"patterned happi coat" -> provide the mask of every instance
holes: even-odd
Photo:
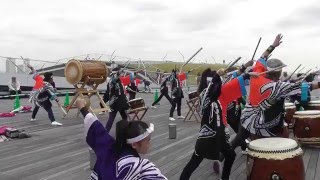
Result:
[[[227,107],[229,103],[245,94],[244,81],[242,76],[238,77],[225,84],[221,86],[221,91],[220,95],[215,101],[212,97],[214,96],[214,84],[210,83],[207,88],[202,91],[200,95],[200,103],[202,119],[201,120],[201,126],[198,135],[197,141],[195,147],[195,153],[201,157],[214,160],[218,159],[223,143],[228,143],[229,134],[224,131],[228,130],[224,127],[227,125],[226,119],[226,115]]]
[[[147,159],[141,158],[138,153],[129,146],[122,150],[119,156],[116,155],[114,145],[116,140],[111,136],[110,136],[104,127],[97,118],[97,117],[90,113],[85,116],[84,122],[86,135],[87,135],[86,140],[88,144],[94,151],[97,157],[97,160],[90,178],[92,180],[150,180],[148,179],[157,180],[168,180],[155,165]]]
[[[40,74],[36,73],[38,72],[34,70],[33,73],[34,73],[33,78],[35,80],[35,84],[31,92],[30,93],[29,101],[35,105],[36,106],[40,106],[47,110],[48,108],[49,110],[52,106],[52,105],[50,101],[56,99],[55,90],[53,86],[49,83],[44,81]]]
[[[284,124],[284,115],[285,111],[284,106],[284,102],[285,98],[294,95],[301,94],[301,84],[297,83],[293,83],[278,81],[273,81],[263,76],[259,76],[258,78],[251,78],[250,83],[250,92],[249,97],[241,116],[241,122],[243,127],[247,129],[250,133],[265,137],[278,136],[280,131],[282,131]],[[258,73],[266,71],[266,59],[260,58],[254,66],[253,71]]]

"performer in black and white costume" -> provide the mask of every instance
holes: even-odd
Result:
[[[294,95],[300,95],[302,87],[301,83],[293,83],[283,82],[279,80],[282,70],[281,68],[284,64],[279,59],[271,59],[267,60],[267,58],[272,51],[281,44],[282,35],[278,34],[273,43],[263,54],[253,67],[253,72],[260,73],[267,71],[266,73],[250,80],[250,94],[241,116],[241,122],[242,126],[232,143],[233,148],[239,146],[242,141],[250,136],[257,138],[270,137],[289,137],[284,122],[284,115],[285,111],[284,106],[284,102],[287,97]],[[306,84],[309,90],[311,90],[319,88],[320,83],[317,82]]]
[[[222,175],[223,180],[229,179],[232,165],[235,159],[235,153],[230,144],[229,143],[229,135],[224,116],[227,111],[222,109],[225,107],[233,100],[244,93],[244,78],[241,76],[222,86],[221,78],[215,71],[208,69],[203,72],[198,90],[200,94],[200,105],[202,117],[201,122],[201,127],[199,131],[194,153],[191,158],[191,159],[184,169],[180,177],[180,180],[188,180],[196,168],[197,168],[204,158],[214,160],[219,159],[219,152],[223,153],[225,160]]]
[[[184,98],[183,92],[181,86],[179,79],[177,77],[177,73],[175,69],[173,71],[172,69],[172,74],[170,75],[171,91],[172,101],[172,105],[170,110],[169,119],[171,121],[175,121],[174,117],[173,119],[173,114],[176,107],[177,107],[177,111],[178,119],[184,119],[185,117],[181,115],[181,104],[182,98]]]
[[[57,97],[55,94],[55,88],[48,82],[52,82],[51,79],[52,73],[47,73],[46,72],[44,80],[37,72],[32,66],[28,64],[28,67],[32,70],[33,76],[34,81],[35,79],[35,84],[30,94],[30,99],[28,100],[34,104],[34,108],[31,121],[36,121],[35,117],[38,111],[40,106],[44,108],[47,112],[52,126],[61,126],[62,124],[56,121],[52,110],[52,104],[50,100],[53,100],[58,101]]]
[[[119,68],[113,68],[110,80],[107,85],[107,90],[105,94],[104,95],[104,101],[107,102],[109,101],[110,110],[109,115],[108,122],[107,120],[106,128],[108,132],[111,130],[114,120],[117,114],[117,112],[119,112],[123,120],[127,120],[127,116],[126,112],[129,108],[129,106],[127,98],[125,94],[124,93],[124,88],[120,80],[120,75]]]
[[[153,102],[151,108],[156,108],[155,105],[161,100],[163,96],[167,98],[167,99],[170,103],[171,104],[172,104],[172,100],[169,95],[168,92],[167,82],[169,82],[171,77],[171,75],[167,76],[169,77],[163,78],[163,80],[160,85],[160,93],[161,93],[159,97]]]

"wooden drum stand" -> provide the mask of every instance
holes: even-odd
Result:
[[[66,65],[65,74],[67,81],[75,87],[76,93],[69,104],[66,109],[66,113],[64,117],[66,116],[78,97],[84,98],[84,94],[87,94],[89,98],[89,102],[92,96],[96,95],[99,101],[103,107],[94,109],[90,105],[89,110],[92,113],[97,113],[105,111],[109,111],[109,107],[105,103],[99,93],[97,89],[100,84],[106,81],[108,70],[105,63],[100,61],[82,61],[71,59]],[[86,85],[92,87],[92,90],[87,90]]]

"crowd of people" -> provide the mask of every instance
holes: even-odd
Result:
[[[229,73],[225,70],[216,71],[209,68],[202,72],[198,81],[199,109],[201,116],[201,123],[193,154],[181,173],[180,180],[188,180],[203,159],[214,160],[215,171],[219,173],[220,163],[224,161],[221,179],[225,180],[229,179],[232,166],[236,157],[235,149],[240,146],[243,151],[247,148],[247,139],[255,139],[273,137],[288,137],[287,125],[284,121],[284,104],[287,97],[291,101],[300,100],[302,83],[307,84],[309,92],[320,87],[320,83],[313,81],[313,76],[308,79],[287,79],[288,75],[280,80],[282,69],[285,65],[280,59],[268,59],[270,54],[282,43],[282,35],[278,34],[272,43],[256,61],[252,60],[244,64],[236,71]],[[122,75],[119,68],[113,68],[103,99],[111,107],[105,127],[96,116],[88,111],[88,102],[84,99],[77,99],[76,104],[84,118],[86,140],[97,156],[97,161],[91,175],[91,179],[161,179],[167,179],[155,165],[147,159],[141,156],[147,154],[150,147],[151,135],[155,128],[153,124],[140,121],[129,121],[126,112],[130,107],[128,101],[136,98],[136,94],[139,90],[136,83],[132,81],[127,87],[123,86],[120,79]],[[178,76],[179,72],[175,69],[164,78],[157,74],[157,80],[160,85],[160,96],[152,103],[151,107],[156,109],[156,105],[164,95],[171,105],[169,112],[169,121],[175,121],[173,114],[177,110],[177,119],[184,119],[181,113],[181,105],[184,94],[182,88],[183,84]],[[50,100],[57,100],[54,94],[54,83],[51,74],[45,74],[44,78],[37,74],[31,66],[28,67],[33,70],[36,83],[31,97],[35,105],[35,110],[31,117],[33,121],[39,107],[43,107],[48,113],[52,125],[63,125],[55,121],[52,111]],[[109,133],[114,123],[115,117],[119,111],[122,120],[116,123],[116,138],[112,137]],[[237,133],[235,139],[230,139],[230,128]],[[125,93],[125,89],[129,95],[129,100]],[[245,90],[250,88],[250,94]],[[170,86],[171,94],[169,90],[168,85]]]

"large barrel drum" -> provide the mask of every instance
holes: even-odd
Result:
[[[256,140],[250,142],[248,147],[247,166],[247,179],[250,180],[304,180],[305,178],[304,166],[302,156],[303,153],[301,148],[299,146],[294,140],[285,138],[265,138]]]
[[[320,143],[320,111],[318,110],[309,110],[305,111],[296,111],[293,117],[295,120],[295,122],[293,130],[294,135],[296,136],[299,141],[305,144],[310,144],[319,145]]]
[[[76,84],[84,82],[88,76],[93,81],[98,84],[104,83],[106,79],[108,74],[108,70],[106,66],[105,62],[90,60],[83,61],[72,59],[73,60],[69,60],[65,67],[65,76],[67,80],[70,84]]]
[[[294,123],[293,116],[296,111],[296,106],[292,103],[285,103],[285,122],[288,123],[288,127],[291,129],[292,128]]]

